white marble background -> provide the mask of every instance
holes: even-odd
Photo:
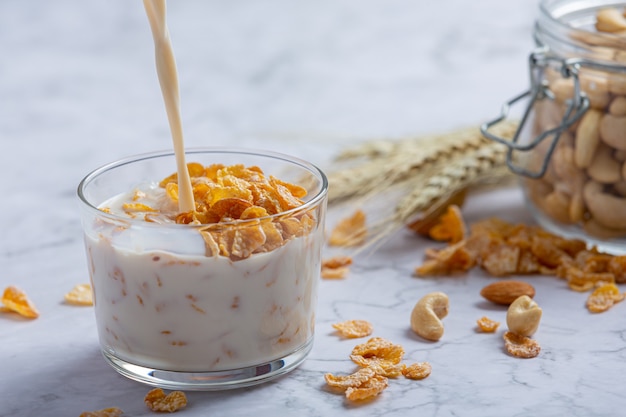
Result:
[[[277,150],[309,159],[326,169],[340,148],[371,138],[398,138],[477,124],[496,114],[503,100],[527,87],[526,57],[532,46],[531,29],[537,6],[535,0],[433,1],[320,0],[312,3],[281,0],[170,0],[169,22],[179,69],[187,146],[236,145]],[[100,357],[92,309],[64,306],[62,296],[71,286],[88,281],[74,188],[89,169],[130,154],[170,148],[171,144],[155,72],[149,27],[140,0],[45,1],[1,0],[0,7],[0,157],[2,209],[0,251],[0,288],[14,283],[25,289],[41,310],[41,318],[30,322],[5,314],[0,315],[0,416],[77,416],[83,411],[118,405],[129,416],[152,416],[141,401],[148,388],[117,375]],[[477,270],[466,276],[436,280],[418,280],[411,275],[428,243],[401,232],[375,253],[358,257],[348,280],[320,283],[316,344],[309,359],[290,375],[260,387],[220,393],[189,393],[190,405],[180,416],[298,415],[559,416],[621,416],[626,403],[621,390],[626,380],[624,304],[598,317],[586,313],[583,295],[566,290],[563,283],[551,278],[533,278],[545,317],[537,337],[544,348],[539,359],[516,360],[503,353],[500,336],[474,333],[474,320],[484,314],[503,320],[505,311],[482,302],[477,292],[490,280]],[[430,360],[434,374],[420,383],[399,379],[377,400],[363,405],[351,405],[323,388],[323,373],[351,371],[348,354],[355,342],[339,340],[331,331],[330,323],[355,317],[373,321],[377,334],[405,345],[408,361]],[[450,294],[451,306],[443,341],[428,344],[411,335],[407,321],[413,304],[423,293],[440,289]],[[468,221],[499,214],[511,220],[530,221],[517,189],[474,196],[465,208]]]

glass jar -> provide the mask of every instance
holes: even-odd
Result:
[[[537,47],[529,56],[530,89],[506,103],[500,117],[484,124],[482,128],[484,136],[505,144],[509,149],[507,162],[512,171],[519,174],[528,206],[539,224],[545,228],[566,237],[583,239],[605,251],[623,253],[626,248],[626,16],[625,3],[602,0],[542,0],[539,6],[540,12],[534,27],[534,37]],[[516,103],[528,103],[520,117],[519,129],[511,140],[500,138],[490,133],[490,128],[508,117]]]

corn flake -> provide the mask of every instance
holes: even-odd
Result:
[[[377,375],[381,375],[390,378],[396,378],[403,374],[406,367],[406,365],[402,363],[397,364],[393,364],[376,362],[371,362],[373,363],[369,363],[368,368],[372,369]]]
[[[370,322],[363,320],[351,320],[333,324],[332,323],[332,327],[336,329],[343,337],[350,338],[358,338],[368,336],[373,332],[373,326]]]
[[[539,343],[535,340],[528,337],[519,335],[508,330],[503,336],[505,343],[505,349],[511,356],[522,358],[533,358],[539,355],[541,349]]]
[[[359,387],[350,387],[346,390],[345,394],[347,399],[351,401],[358,401],[367,400],[372,398],[378,395],[388,387],[388,379],[381,375],[375,375]]]
[[[494,333],[498,328],[500,324],[500,322],[495,321],[488,318],[488,317],[484,316],[477,320],[477,324],[478,328],[481,332],[488,333]]]
[[[415,269],[415,274],[418,276],[442,275],[460,271],[466,271],[472,268],[476,263],[475,258],[472,253],[467,250],[465,241],[460,241],[441,250],[437,251],[430,251],[431,258],[427,260],[420,266]]]
[[[404,354],[404,350],[402,346],[393,344],[393,343],[385,339],[379,337],[375,337],[368,340],[366,343],[355,346],[352,351],[350,358],[357,364],[365,367],[376,363],[384,368],[400,363]]]
[[[402,373],[406,378],[416,380],[421,380],[426,378],[431,375],[432,370],[432,366],[427,362],[417,362],[405,367]]]
[[[81,413],[79,417],[118,417],[122,415],[123,411],[116,407],[112,407],[94,411],[89,411]]]
[[[155,209],[145,204],[141,203],[126,203],[122,205],[122,209],[126,212],[128,213],[143,212],[152,212],[156,211]]]
[[[369,368],[361,368],[352,374],[341,376],[335,376],[330,373],[326,373],[324,376],[327,384],[332,387],[337,388],[346,389],[350,387],[358,387],[373,377],[376,373],[373,369]]]
[[[40,315],[35,306],[28,298],[24,291],[14,286],[10,286],[5,289],[2,297],[0,300],[4,306],[10,310],[19,314],[24,317],[31,318],[36,318]]]
[[[187,398],[183,391],[173,391],[166,395],[161,388],[155,388],[147,393],[144,399],[145,404],[153,411],[160,412],[175,412],[187,406]]]
[[[74,305],[89,306],[93,306],[93,293],[90,284],[79,284],[74,286],[71,291],[65,294],[64,298],[66,303]]]
[[[604,272],[586,272],[576,267],[567,267],[564,273],[564,277],[567,281],[570,288],[575,291],[582,292],[588,291],[599,285],[614,283],[615,278],[613,274]]]
[[[321,277],[327,279],[340,279],[345,278],[349,272],[348,266],[352,264],[352,258],[345,256],[335,256],[322,261]]]
[[[342,279],[346,277],[349,273],[350,269],[346,267],[341,267],[337,268],[322,268],[321,273],[321,277],[324,279]]]
[[[332,231],[328,243],[332,246],[358,246],[364,243],[367,235],[366,222],[366,214],[361,210],[356,210],[354,214],[351,216],[341,220]]]
[[[439,241],[446,241],[454,244],[464,239],[466,231],[466,227],[462,217],[461,211],[459,206],[453,204],[448,206],[446,212],[439,217],[438,222],[427,232],[432,239]]]
[[[606,311],[616,303],[620,302],[624,299],[625,295],[619,291],[619,289],[615,284],[612,283],[608,284],[604,284],[595,289],[589,296],[586,303],[587,307],[590,312],[597,313]]]

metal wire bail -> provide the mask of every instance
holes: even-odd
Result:
[[[502,106],[500,116],[481,125],[480,130],[484,137],[503,144],[508,147],[506,162],[510,170],[516,174],[531,178],[540,178],[545,174],[549,161],[562,133],[579,120],[589,107],[589,99],[580,87],[579,72],[581,61],[575,59],[565,60],[549,55],[547,48],[543,47],[532,52],[529,57],[530,89],[512,98]],[[574,96],[566,101],[566,111],[560,123],[557,127],[541,132],[531,141],[525,144],[519,143],[520,135],[530,116],[533,107],[537,101],[547,99],[554,101],[555,97],[548,84],[541,76],[544,68],[551,63],[555,63],[560,66],[561,75],[565,78],[572,78],[574,83]],[[513,151],[527,152],[533,149],[542,142],[551,137],[553,137],[539,171],[531,171],[522,166],[516,165],[513,161]],[[488,132],[493,126],[506,120],[509,116],[511,107],[523,99],[528,99],[528,103],[513,137],[509,140]]]

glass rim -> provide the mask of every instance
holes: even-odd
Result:
[[[259,149],[247,148],[219,147],[192,147],[185,150],[185,156],[197,154],[226,154],[255,156],[281,160],[305,169],[317,177],[320,182],[320,189],[310,200],[299,206],[282,212],[261,217],[241,220],[239,219],[227,222],[200,224],[154,223],[139,219],[135,219],[102,211],[88,200],[84,191],[88,185],[100,175],[117,168],[137,162],[164,157],[175,157],[174,150],[161,150],[127,156],[100,166],[92,170],[79,182],[76,192],[82,206],[96,215],[114,222],[130,225],[140,225],[144,227],[151,227],[162,228],[167,227],[187,229],[228,226],[243,226],[266,220],[287,217],[296,213],[309,210],[319,205],[327,194],[329,186],[328,178],[321,169],[312,163],[300,158],[279,152]]]

